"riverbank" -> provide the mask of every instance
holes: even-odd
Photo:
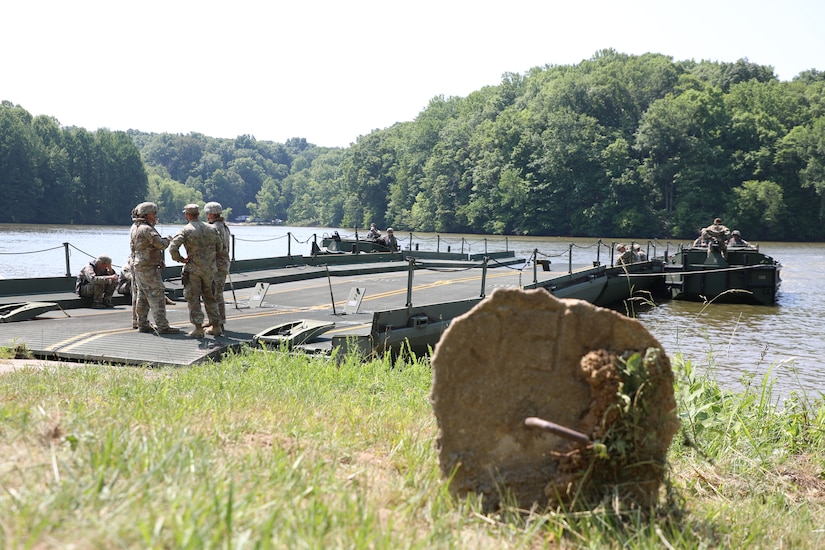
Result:
[[[393,363],[390,359],[363,362],[346,358],[338,363],[315,357],[247,350],[221,362],[174,369],[116,368],[86,364],[68,368],[52,365],[0,375],[3,459],[0,463],[0,515],[3,519],[0,546],[179,547],[441,548],[612,547],[644,548],[751,547],[819,548],[825,541],[825,455],[825,411],[821,401],[794,400],[777,409],[770,380],[756,380],[740,393],[723,392],[713,379],[675,357],[676,395],[682,427],[670,450],[669,486],[653,516],[634,510],[614,510],[609,502],[589,513],[508,509],[487,515],[475,501],[452,501],[440,476],[435,448],[436,424],[429,401],[431,370],[426,360]]]

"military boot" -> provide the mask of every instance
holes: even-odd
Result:
[[[203,338],[205,335],[204,330],[201,324],[195,324],[195,329],[187,333],[187,337],[194,338]]]
[[[97,309],[101,309],[106,307],[104,301],[104,289],[102,285],[93,285],[93,299],[92,308]]]

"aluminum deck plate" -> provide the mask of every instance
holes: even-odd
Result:
[[[310,319],[334,322],[336,327],[323,335],[316,344],[319,351],[330,345],[332,336],[362,335],[369,330],[374,312],[403,308],[408,299],[408,272],[391,271],[296,280],[293,273],[278,282],[277,278],[267,277],[270,286],[260,308],[248,306],[254,289],[249,287],[225,292],[227,320],[224,336],[193,339],[184,336],[191,329],[186,302],[180,299],[174,306],[167,306],[167,315],[172,325],[184,331],[176,336],[140,333],[132,328],[131,306],[118,304],[114,309],[98,310],[87,308],[50,311],[32,320],[0,324],[0,346],[23,345],[38,358],[59,359],[132,365],[167,366],[186,366],[220,356],[228,351],[253,342],[254,335],[271,327],[288,321]],[[443,270],[416,270],[413,277],[412,300],[413,305],[431,304],[477,297],[481,292],[482,269]],[[517,287],[530,275],[511,268],[492,268],[486,272],[486,295],[497,286]],[[359,312],[344,314],[350,290],[355,287],[365,289]],[[543,273],[546,277],[559,274]]]

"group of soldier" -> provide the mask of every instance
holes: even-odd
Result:
[[[208,222],[200,220],[200,207],[196,204],[188,204],[182,209],[188,223],[175,235],[163,237],[156,229],[158,208],[154,202],[142,202],[133,209],[130,236],[130,256],[120,278],[121,285],[130,280],[133,311],[133,327],[142,333],[175,334],[182,332],[178,328],[171,326],[166,315],[167,298],[163,281],[164,252],[168,247],[172,259],[183,264],[181,275],[190,321],[195,327],[186,335],[193,338],[203,338],[206,334],[222,336],[226,320],[226,311],[223,293],[229,270],[230,232],[222,215],[222,206],[216,202],[209,202],[204,207]],[[112,259],[103,254],[83,268],[77,278],[77,291],[80,296],[92,297],[92,308],[112,308],[112,296],[119,282],[119,278],[112,268]],[[154,326],[149,321],[150,312],[154,321]],[[181,252],[181,246],[185,251],[185,257]]]
[[[637,243],[633,243],[632,245],[627,245],[623,243],[619,243],[616,247],[616,264],[627,264],[647,261],[647,254],[641,249],[641,245]]]
[[[715,218],[714,223],[709,226],[702,229],[699,236],[694,242],[692,246],[699,247],[709,247],[709,252],[715,247],[721,251],[724,256],[728,247],[738,247],[753,248],[752,245],[743,239],[739,230],[735,230],[731,231],[728,227],[722,224],[721,218]]]
[[[708,247],[709,254],[715,248],[719,250],[725,255],[728,247],[739,248],[754,248],[748,242],[743,239],[739,230],[731,230],[723,224],[721,218],[716,217],[711,225],[700,230],[700,235],[693,243],[693,247]],[[617,263],[624,264],[633,263],[647,260],[647,254],[641,250],[639,243],[628,246],[623,243],[619,243],[616,248]]]
[[[394,231],[392,227],[387,228],[387,236],[382,236],[380,231],[377,227],[375,223],[371,223],[370,229],[367,233],[367,239],[378,243],[384,246],[389,250],[393,252],[398,251],[398,243],[397,239],[394,235]]]

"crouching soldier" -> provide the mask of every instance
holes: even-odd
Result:
[[[100,255],[92,262],[83,267],[77,277],[76,284],[76,292],[80,297],[91,298],[91,307],[97,309],[113,307],[112,297],[118,283],[118,276],[112,268],[112,259],[108,256]]]

